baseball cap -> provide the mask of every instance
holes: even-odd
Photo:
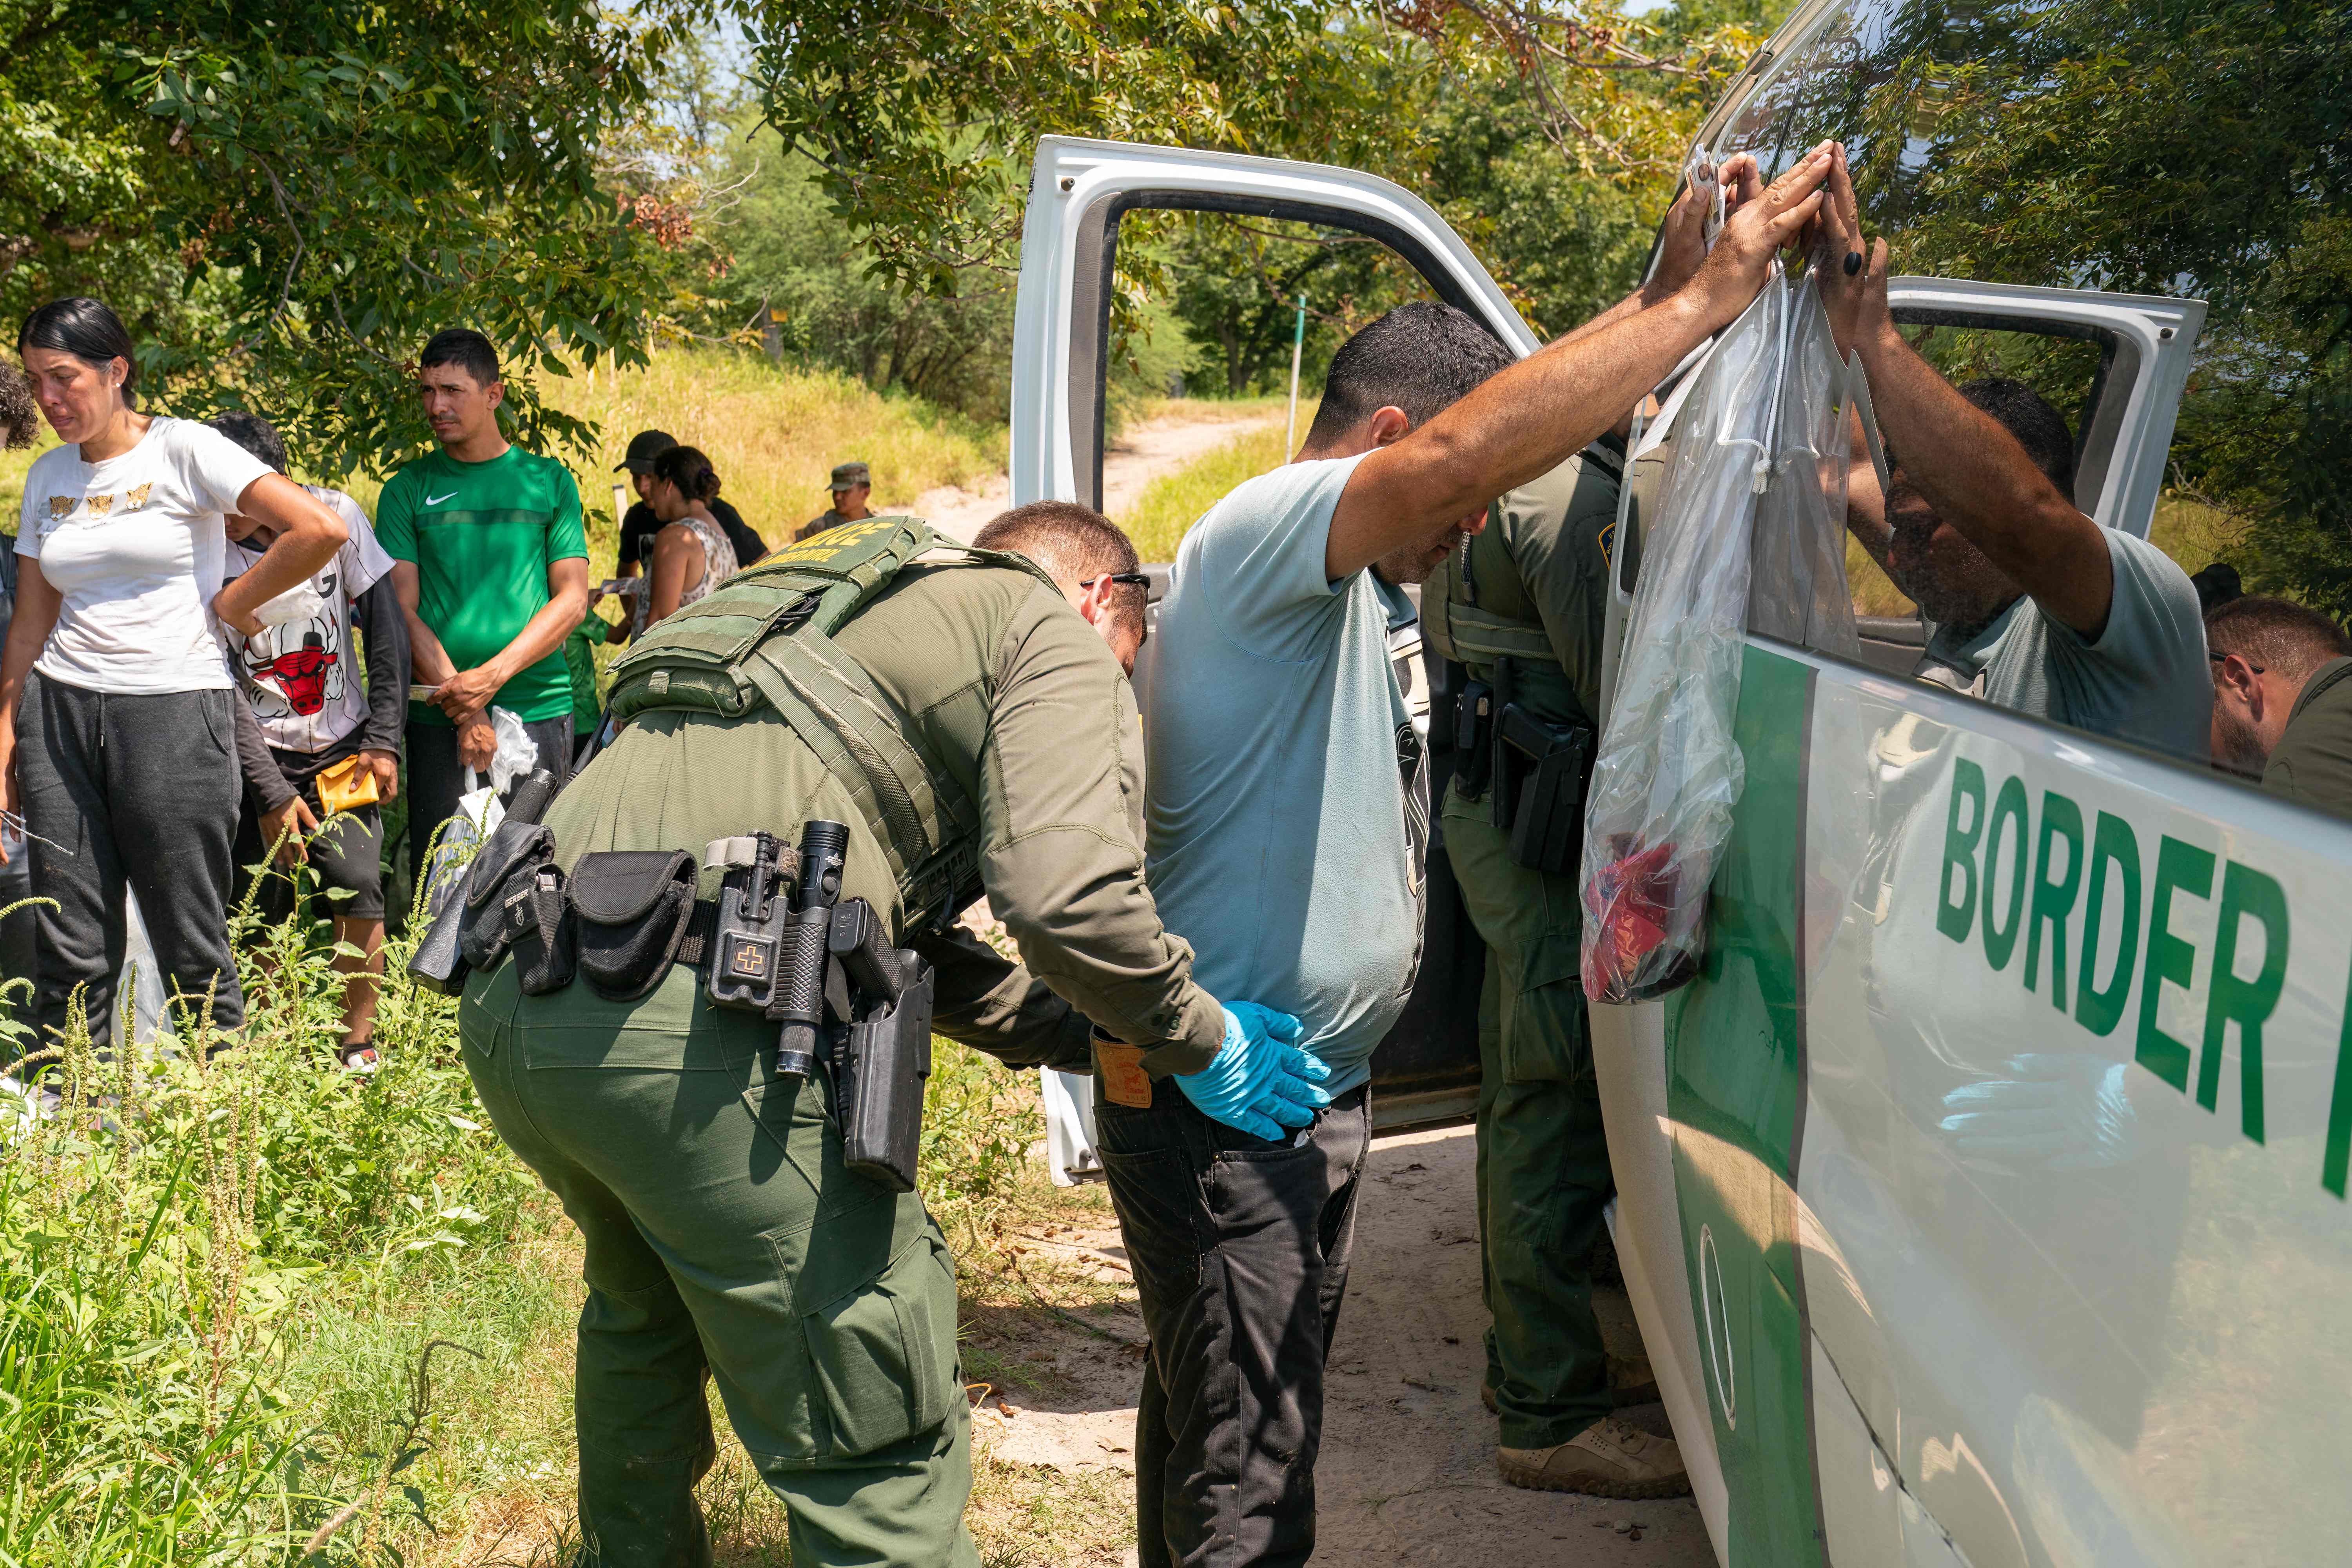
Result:
[[[868,464],[861,461],[851,461],[835,466],[831,471],[831,489],[837,493],[860,485],[871,484]]]
[[[651,472],[654,459],[663,452],[678,445],[677,440],[664,431],[648,429],[638,433],[628,443],[624,462],[615,468],[614,472],[627,471],[640,474]]]

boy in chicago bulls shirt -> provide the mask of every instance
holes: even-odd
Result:
[[[357,755],[383,803],[395,795],[411,662],[405,622],[391,581],[392,563],[358,505],[337,489],[304,487],[346,524],[349,539],[310,582],[264,606],[260,631],[248,638],[224,627],[230,662],[254,714],[254,727],[239,726],[239,757],[247,792],[235,858],[241,868],[257,865],[276,844],[279,867],[305,860],[317,888],[329,896],[335,937],[364,956],[335,961],[346,973],[341,1060],[354,1071],[373,1071],[377,1060],[373,1037],[376,979],[382,973],[385,910],[379,807],[366,805],[329,816],[319,795],[318,777]],[[287,465],[282,439],[265,419],[237,411],[213,419],[213,426],[281,473]],[[267,548],[267,526],[233,515],[225,519],[229,542],[225,578],[235,578]],[[269,876],[261,889],[262,908],[275,920],[291,915],[295,892],[290,876]],[[365,679],[353,631],[364,642]]]

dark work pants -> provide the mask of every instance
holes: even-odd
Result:
[[[35,674],[28,679],[18,718],[17,776],[31,841],[33,891],[57,904],[38,907],[37,1018],[45,1037],[64,1027],[72,994],[80,985],[93,1040],[110,1039],[127,939],[123,891],[135,893],[168,996],[184,997],[197,1008],[210,994],[214,1022],[233,1030],[244,1023],[242,997],[226,921],[242,784],[235,754],[233,689],[138,696],[100,693],[66,685]]]
[[[1369,1093],[1359,1087],[1285,1142],[1267,1142],[1213,1121],[1163,1079],[1149,1110],[1097,1102],[1097,1139],[1150,1336],[1136,1440],[1139,1561],[1143,1568],[1304,1564],[1315,1547],[1314,1471],[1322,1427],[1325,1365],[1344,1296],[1359,1184],[1369,1142]]]
[[[1501,1447],[1535,1450],[1568,1442],[1612,1411],[1608,1358],[1592,1302],[1591,1254],[1604,1230],[1605,1206],[1614,1188],[1578,969],[1580,925],[1575,879],[1532,870],[1511,861],[1506,835],[1490,824],[1487,806],[1449,788],[1441,810],[1446,846],[1466,910],[1489,948],[1479,1018],[1481,1079],[1476,1112],[1476,1183],[1485,1300],[1493,1320],[1486,1339],[1487,1384],[1496,1390]]]
[[[466,771],[458,756],[456,729],[452,726],[410,722],[406,731],[406,761],[408,772],[408,836],[413,889],[421,889],[436,830],[457,812],[459,799],[466,791]],[[525,730],[539,748],[538,766],[551,769],[560,782],[568,777],[572,746],[572,714],[568,711],[550,720],[525,722]]]

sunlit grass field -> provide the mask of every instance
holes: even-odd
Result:
[[[1005,466],[1005,431],[933,408],[913,398],[878,395],[844,374],[773,365],[755,355],[698,348],[659,352],[646,368],[614,373],[607,368],[543,384],[555,406],[597,424],[603,435],[594,452],[562,452],[572,469],[587,512],[593,572],[609,571],[617,540],[613,471],[635,432],[655,426],[707,451],[722,479],[722,494],[772,546],[827,506],[830,468],[839,462],[863,459],[873,468],[876,509],[907,505],[928,488],[978,481]],[[0,452],[0,530],[14,531],[26,473],[35,457],[55,442],[45,426],[35,451]],[[373,516],[383,476],[352,476],[339,482]]]

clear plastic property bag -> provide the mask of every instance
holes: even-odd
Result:
[[[1619,678],[1590,787],[1582,868],[1582,982],[1591,1000],[1622,1004],[1661,995],[1695,977],[1704,947],[1703,920],[1709,882],[1744,784],[1744,761],[1733,735],[1759,503],[1774,488],[1794,291],[1777,271],[1752,305],[1726,332],[1699,369],[1676,416],[1672,458],[1659,495],[1625,631]]]
[[[436,916],[460,879],[458,873],[478,846],[503,820],[502,796],[539,763],[539,748],[517,714],[495,705],[489,710],[497,744],[488,778],[471,768],[465,769],[466,791],[435,846],[427,874],[427,910]],[[412,824],[411,831],[432,831],[435,825]]]
[[[1852,389],[1860,374],[1840,357],[1816,289],[1806,281],[1790,288],[1771,482],[1758,500],[1753,531],[1748,629],[1757,634],[1849,658],[1859,657],[1859,639],[1845,567],[1846,510],[1853,415]]]

